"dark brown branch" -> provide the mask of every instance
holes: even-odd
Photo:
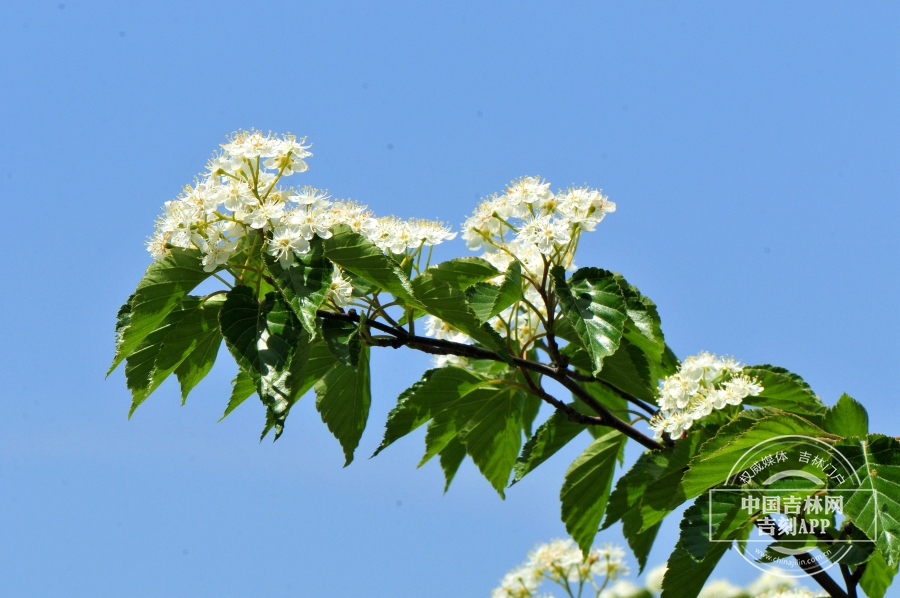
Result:
[[[809,553],[794,554],[794,557],[801,569],[811,577],[833,598],[849,598],[848,594],[838,584],[830,575],[822,569],[815,558]],[[777,540],[782,535],[777,530],[773,537]],[[762,520],[757,520],[755,525],[760,526]]]
[[[858,598],[856,588],[857,583],[848,565],[842,563],[839,565],[847,590],[848,598]]]
[[[665,447],[614,415],[587,391],[568,376],[566,370],[562,370],[540,363],[512,356],[511,360],[516,366],[548,377],[557,381],[597,413],[603,425],[613,428],[651,450],[661,450]],[[405,346],[431,354],[444,355],[454,355],[474,359],[497,361],[508,361],[493,351],[475,346],[410,334],[403,329],[391,327],[379,322],[367,320],[366,325],[395,337],[391,340],[385,340],[383,346],[397,348]],[[341,313],[319,310],[316,315],[323,318],[335,319],[358,323],[361,319],[355,312]]]
[[[584,374],[573,370],[567,370],[569,377],[582,382],[596,382],[616,393],[627,401],[639,407],[652,416],[657,414],[657,410],[647,403],[642,400],[619,389],[608,383],[593,376]]]

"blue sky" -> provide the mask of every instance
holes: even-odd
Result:
[[[565,468],[581,448],[570,447],[500,499],[467,463],[446,497],[437,463],[414,469],[422,450],[421,433],[369,461],[394,398],[428,366],[425,357],[386,350],[374,354],[373,411],[355,463],[343,470],[340,447],[324,428],[308,397],[296,408],[280,441],[258,443],[263,407],[250,401],[220,424],[234,367],[227,354],[182,408],[175,385],[168,382],[127,421],[129,399],[121,371],[103,381],[111,357],[114,316],[150,261],[143,245],[161,205],[192,179],[228,132],[251,127],[309,136],[316,154],[303,181],[367,203],[378,213],[438,218],[458,224],[482,197],[522,174],[539,174],[560,186],[580,182],[603,188],[620,209],[583,241],[578,263],[620,271],[658,303],[668,341],[681,357],[702,350],[733,354],[744,362],[780,364],[802,375],[829,404],[845,391],[866,404],[875,430],[896,434],[898,348],[900,105],[900,7],[894,3],[525,3],[93,2],[53,0],[0,5],[0,141],[3,145],[0,194],[7,219],[3,265],[0,428],[0,578],[8,596],[126,596],[484,596],[534,543],[561,536],[557,496]],[[742,582],[756,572],[731,556],[715,573]],[[674,520],[663,532],[650,563],[664,562],[678,530]],[[442,248],[442,258],[465,252],[459,241]],[[622,541],[615,531],[597,541]]]

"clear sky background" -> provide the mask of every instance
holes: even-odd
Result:
[[[306,397],[293,411],[280,441],[258,443],[264,409],[252,399],[220,424],[235,366],[223,348],[216,368],[181,408],[175,381],[167,383],[128,420],[129,397],[121,370],[103,380],[112,355],[114,315],[151,261],[143,246],[161,206],[193,178],[228,132],[251,127],[308,136],[315,146],[310,171],[297,179],[367,203],[378,213],[438,218],[458,225],[481,198],[523,174],[540,174],[560,187],[575,182],[602,187],[620,209],[583,240],[578,263],[618,270],[658,303],[668,341],[681,357],[703,350],[732,354],[747,363],[774,363],[800,373],[829,405],[844,391],[866,403],[874,430],[900,434],[897,412],[900,118],[900,4],[889,2],[530,3],[99,2],[44,0],[0,4],[0,200],[5,218],[0,303],[0,587],[7,596],[139,597],[172,596],[485,596],[535,543],[563,535],[557,496],[565,468],[583,447],[576,442],[500,499],[467,461],[446,497],[437,462],[415,470],[423,446],[420,432],[369,461],[395,397],[427,368],[427,358],[384,349],[374,354],[374,405],[356,462],[343,470],[341,450]],[[755,576],[748,564],[730,555],[713,576],[745,581]],[[673,519],[660,536],[650,564],[664,563],[678,533]],[[442,258],[466,252],[459,239],[443,248]],[[598,535],[598,541],[622,541],[614,531]]]

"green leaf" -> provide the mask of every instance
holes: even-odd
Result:
[[[699,594],[718,562],[729,547],[728,543],[714,543],[701,562],[697,563],[692,556],[684,547],[680,540],[667,563],[667,569],[663,579],[661,598],[696,598]]]
[[[316,313],[325,301],[333,278],[334,268],[324,255],[324,247],[321,241],[316,241],[311,244],[311,250],[306,254],[295,258],[293,264],[285,270],[273,256],[266,254],[265,258],[267,268],[272,275],[276,286],[281,292],[311,337],[316,336]]]
[[[436,279],[446,282],[459,289],[465,289],[471,285],[502,275],[495,267],[484,259],[477,257],[465,257],[463,258],[455,258],[428,268],[425,272]]]
[[[405,390],[398,398],[397,404],[388,414],[383,441],[373,455],[374,457],[398,439],[408,434],[473,390],[477,390],[477,386],[484,378],[465,369],[456,367],[447,367],[427,370],[421,379]]]
[[[443,281],[434,278],[429,274],[424,274],[413,279],[412,286],[416,298],[428,313],[440,319],[469,336],[486,347],[496,352],[504,359],[511,360],[505,343],[493,328],[479,321],[469,307],[464,292]]]
[[[444,492],[447,492],[454,477],[466,455],[466,448],[462,441],[457,438],[453,438],[439,454],[440,464],[445,476],[445,485]]]
[[[627,338],[623,338],[617,351],[605,359],[603,368],[596,377],[627,393],[655,404],[657,392],[650,365],[644,352],[639,348],[631,343]]]
[[[503,498],[511,473],[522,445],[522,412],[524,404],[523,392],[515,388],[504,387],[496,390],[486,399],[480,409],[472,415],[461,429],[458,437],[465,443],[466,451],[481,472]]]
[[[324,318],[321,326],[326,345],[339,362],[348,367],[353,368],[357,366],[360,350],[360,325],[352,322],[328,318]]]
[[[254,393],[256,389],[256,385],[251,377],[242,370],[239,370],[236,376],[232,382],[232,391],[228,405],[224,413],[219,421],[221,421],[231,413],[236,408]]]
[[[332,237],[324,241],[325,257],[347,271],[366,280],[408,304],[418,306],[418,302],[413,297],[409,279],[394,259],[386,255],[370,241],[352,230],[349,226],[341,224],[334,227]]]
[[[666,346],[664,336],[661,329],[661,321],[655,303],[639,292],[637,288],[630,284],[620,275],[615,276],[625,301],[627,319],[624,331],[624,335],[631,343],[639,348],[650,357],[652,362],[661,362]]]
[[[543,404],[543,400],[539,396],[532,394],[526,394],[522,417],[522,428],[526,437],[530,437],[532,434],[532,427],[538,415]]]
[[[475,284],[466,290],[466,297],[472,311],[481,322],[487,322],[522,298],[522,286],[521,267],[518,262],[513,262],[504,274],[504,279],[499,286],[484,282]]]
[[[869,538],[873,540],[889,566],[894,567],[900,563],[900,442],[890,437],[869,434],[865,440],[847,440],[837,443],[836,448],[854,467],[860,480],[859,486],[853,478],[844,481],[838,488],[858,490],[844,500],[843,513]]]
[[[647,529],[659,522],[687,499],[681,486],[687,465],[705,443],[711,438],[712,432],[704,427],[691,430],[687,437],[676,442],[675,448],[660,452],[666,457],[664,470],[660,473],[655,467],[652,471],[655,478],[647,486],[642,495],[640,504],[642,523],[642,531]]]
[[[560,496],[562,504],[561,511],[562,518],[568,532],[578,544],[584,555],[588,554],[601,521],[606,507],[619,450],[626,437],[617,432],[613,431],[595,440],[570,466],[566,473]]]
[[[250,376],[267,411],[267,421],[273,422],[277,439],[283,431],[284,421],[291,406],[294,382],[290,367],[296,350],[300,346],[308,343],[308,336],[291,309],[277,293],[270,293],[262,303],[257,300],[253,289],[245,286],[235,286],[227,295],[219,315],[220,327],[228,347],[241,369]]]
[[[639,564],[639,574],[643,571],[646,565],[647,559],[662,523],[656,524],[643,531],[641,530],[642,524],[641,512],[639,508],[633,508],[626,512],[622,518],[623,527],[622,525],[623,534]]]
[[[153,380],[156,362],[166,338],[189,313],[198,311],[201,304],[200,297],[188,297],[167,315],[156,329],[146,336],[136,348],[126,359],[125,373],[127,386],[132,392],[132,406],[129,413],[129,417],[146,398],[164,379],[174,368],[156,375],[156,385]]]
[[[354,454],[366,425],[371,399],[369,364],[369,348],[365,345],[360,345],[357,368],[351,368],[339,363],[335,364],[315,386],[317,398],[316,407],[328,428],[341,444],[345,457],[345,467],[352,462]]]
[[[591,356],[593,365],[592,373],[597,374],[602,370],[604,359],[614,354],[618,348],[623,335],[627,310],[622,293],[614,274],[605,270],[594,268],[582,268],[575,272],[569,281],[565,281],[565,270],[558,266],[553,268],[552,273],[561,308]]]
[[[602,529],[606,529],[619,520],[630,510],[636,509],[640,515],[640,505],[641,499],[648,485],[660,477],[664,471],[671,455],[673,449],[665,449],[661,451],[649,451],[642,453],[631,469],[618,479],[614,489],[610,496]]]
[[[868,598],[883,598],[886,594],[886,590],[891,584],[894,577],[897,573],[898,569],[897,565],[889,566],[880,551],[875,551],[872,556],[867,562],[865,571],[860,579],[859,584]]]
[[[753,423],[751,427],[735,438],[726,425],[719,433],[727,443],[723,447],[720,443],[714,442],[703,446],[697,455],[692,458],[689,469],[685,474],[680,487],[686,499],[695,497],[707,489],[718,485],[726,481],[729,474],[744,452],[763,441],[778,436],[795,435],[819,438],[829,436],[823,430],[797,415],[782,413],[765,417]]]
[[[585,430],[586,426],[569,420],[568,416],[562,411],[557,411],[540,426],[532,437],[526,442],[518,459],[513,469],[513,479],[510,486],[518,482],[526,475],[536,468]]]
[[[173,248],[166,257],[156,261],[150,265],[134,293],[119,311],[116,328],[117,348],[115,357],[107,375],[111,373],[121,361],[131,354],[150,333],[154,331],[187,294],[212,274],[203,270],[200,252],[194,249]]]
[[[842,437],[865,437],[868,433],[868,414],[864,407],[858,402],[844,393],[834,407],[829,408],[824,418],[824,430]]]
[[[758,379],[764,388],[763,392],[757,396],[746,397],[742,403],[752,406],[768,406],[800,414],[817,415],[824,415],[827,408],[804,380],[799,376],[779,367],[768,365],[744,366],[743,373]]]
[[[115,341],[116,357],[121,353],[121,347],[124,340],[124,333],[130,324],[132,308],[132,302],[134,298],[133,293],[124,304],[120,308],[117,313],[115,332]],[[111,366],[106,375],[108,377],[115,368],[118,363],[114,361],[113,365]]]
[[[686,510],[680,525],[681,532],[680,541],[683,548],[698,562],[703,561],[714,541],[734,539],[751,521],[751,514],[745,509],[741,509],[741,495],[735,492],[708,492],[700,495],[693,505]]]

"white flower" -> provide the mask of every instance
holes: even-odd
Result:
[[[435,355],[431,357],[434,367],[438,368],[451,366],[464,367],[468,366],[468,360],[463,357],[455,355]]]
[[[529,204],[539,201],[546,201],[554,195],[549,191],[550,183],[547,183],[539,177],[528,177],[526,176],[512,182],[506,190],[506,197],[509,202],[514,205],[522,203]]]
[[[699,593],[698,598],[743,598],[746,594],[742,588],[735,586],[725,580],[715,580],[706,584]]]
[[[253,211],[249,213],[244,220],[251,228],[258,229],[263,229],[268,228],[271,224],[278,225],[284,213],[284,204],[273,199],[269,199],[260,205],[257,205]]]
[[[662,585],[663,579],[667,570],[667,564],[662,564],[649,571],[646,578],[646,586],[649,591],[654,592],[660,592],[662,589]]]
[[[309,186],[305,186],[293,194],[290,201],[304,205],[312,206],[318,208],[324,208],[328,207],[331,197],[326,190],[322,190]]]
[[[341,270],[335,265],[333,275],[326,298],[326,300],[330,301],[337,307],[342,309],[348,306],[351,299],[353,290],[352,286],[348,280],[344,279]]]
[[[599,598],[633,598],[642,594],[643,589],[626,580],[620,580],[599,594]]]
[[[492,591],[491,598],[523,598],[532,596],[537,590],[539,583],[532,569],[526,566],[520,566],[506,574],[502,580],[500,586]]]
[[[297,226],[300,233],[307,241],[312,240],[314,236],[324,239],[330,238],[333,235],[329,229],[332,224],[331,215],[329,211],[317,208],[307,208],[301,207],[285,214],[286,219],[293,225]]]
[[[426,335],[439,339],[457,343],[468,343],[472,340],[467,335],[452,328],[440,319],[433,316],[428,316],[425,321],[425,329]]]
[[[269,244],[268,253],[279,260],[280,265],[284,268],[289,267],[293,262],[294,254],[304,254],[308,252],[310,248],[310,244],[302,235],[298,227],[292,225],[290,226],[279,226],[274,229],[273,233],[273,237]]]
[[[523,242],[535,244],[542,254],[547,255],[553,252],[557,245],[566,245],[571,239],[571,232],[567,222],[555,220],[549,215],[542,215],[532,219],[525,224],[520,231],[519,238]]]

